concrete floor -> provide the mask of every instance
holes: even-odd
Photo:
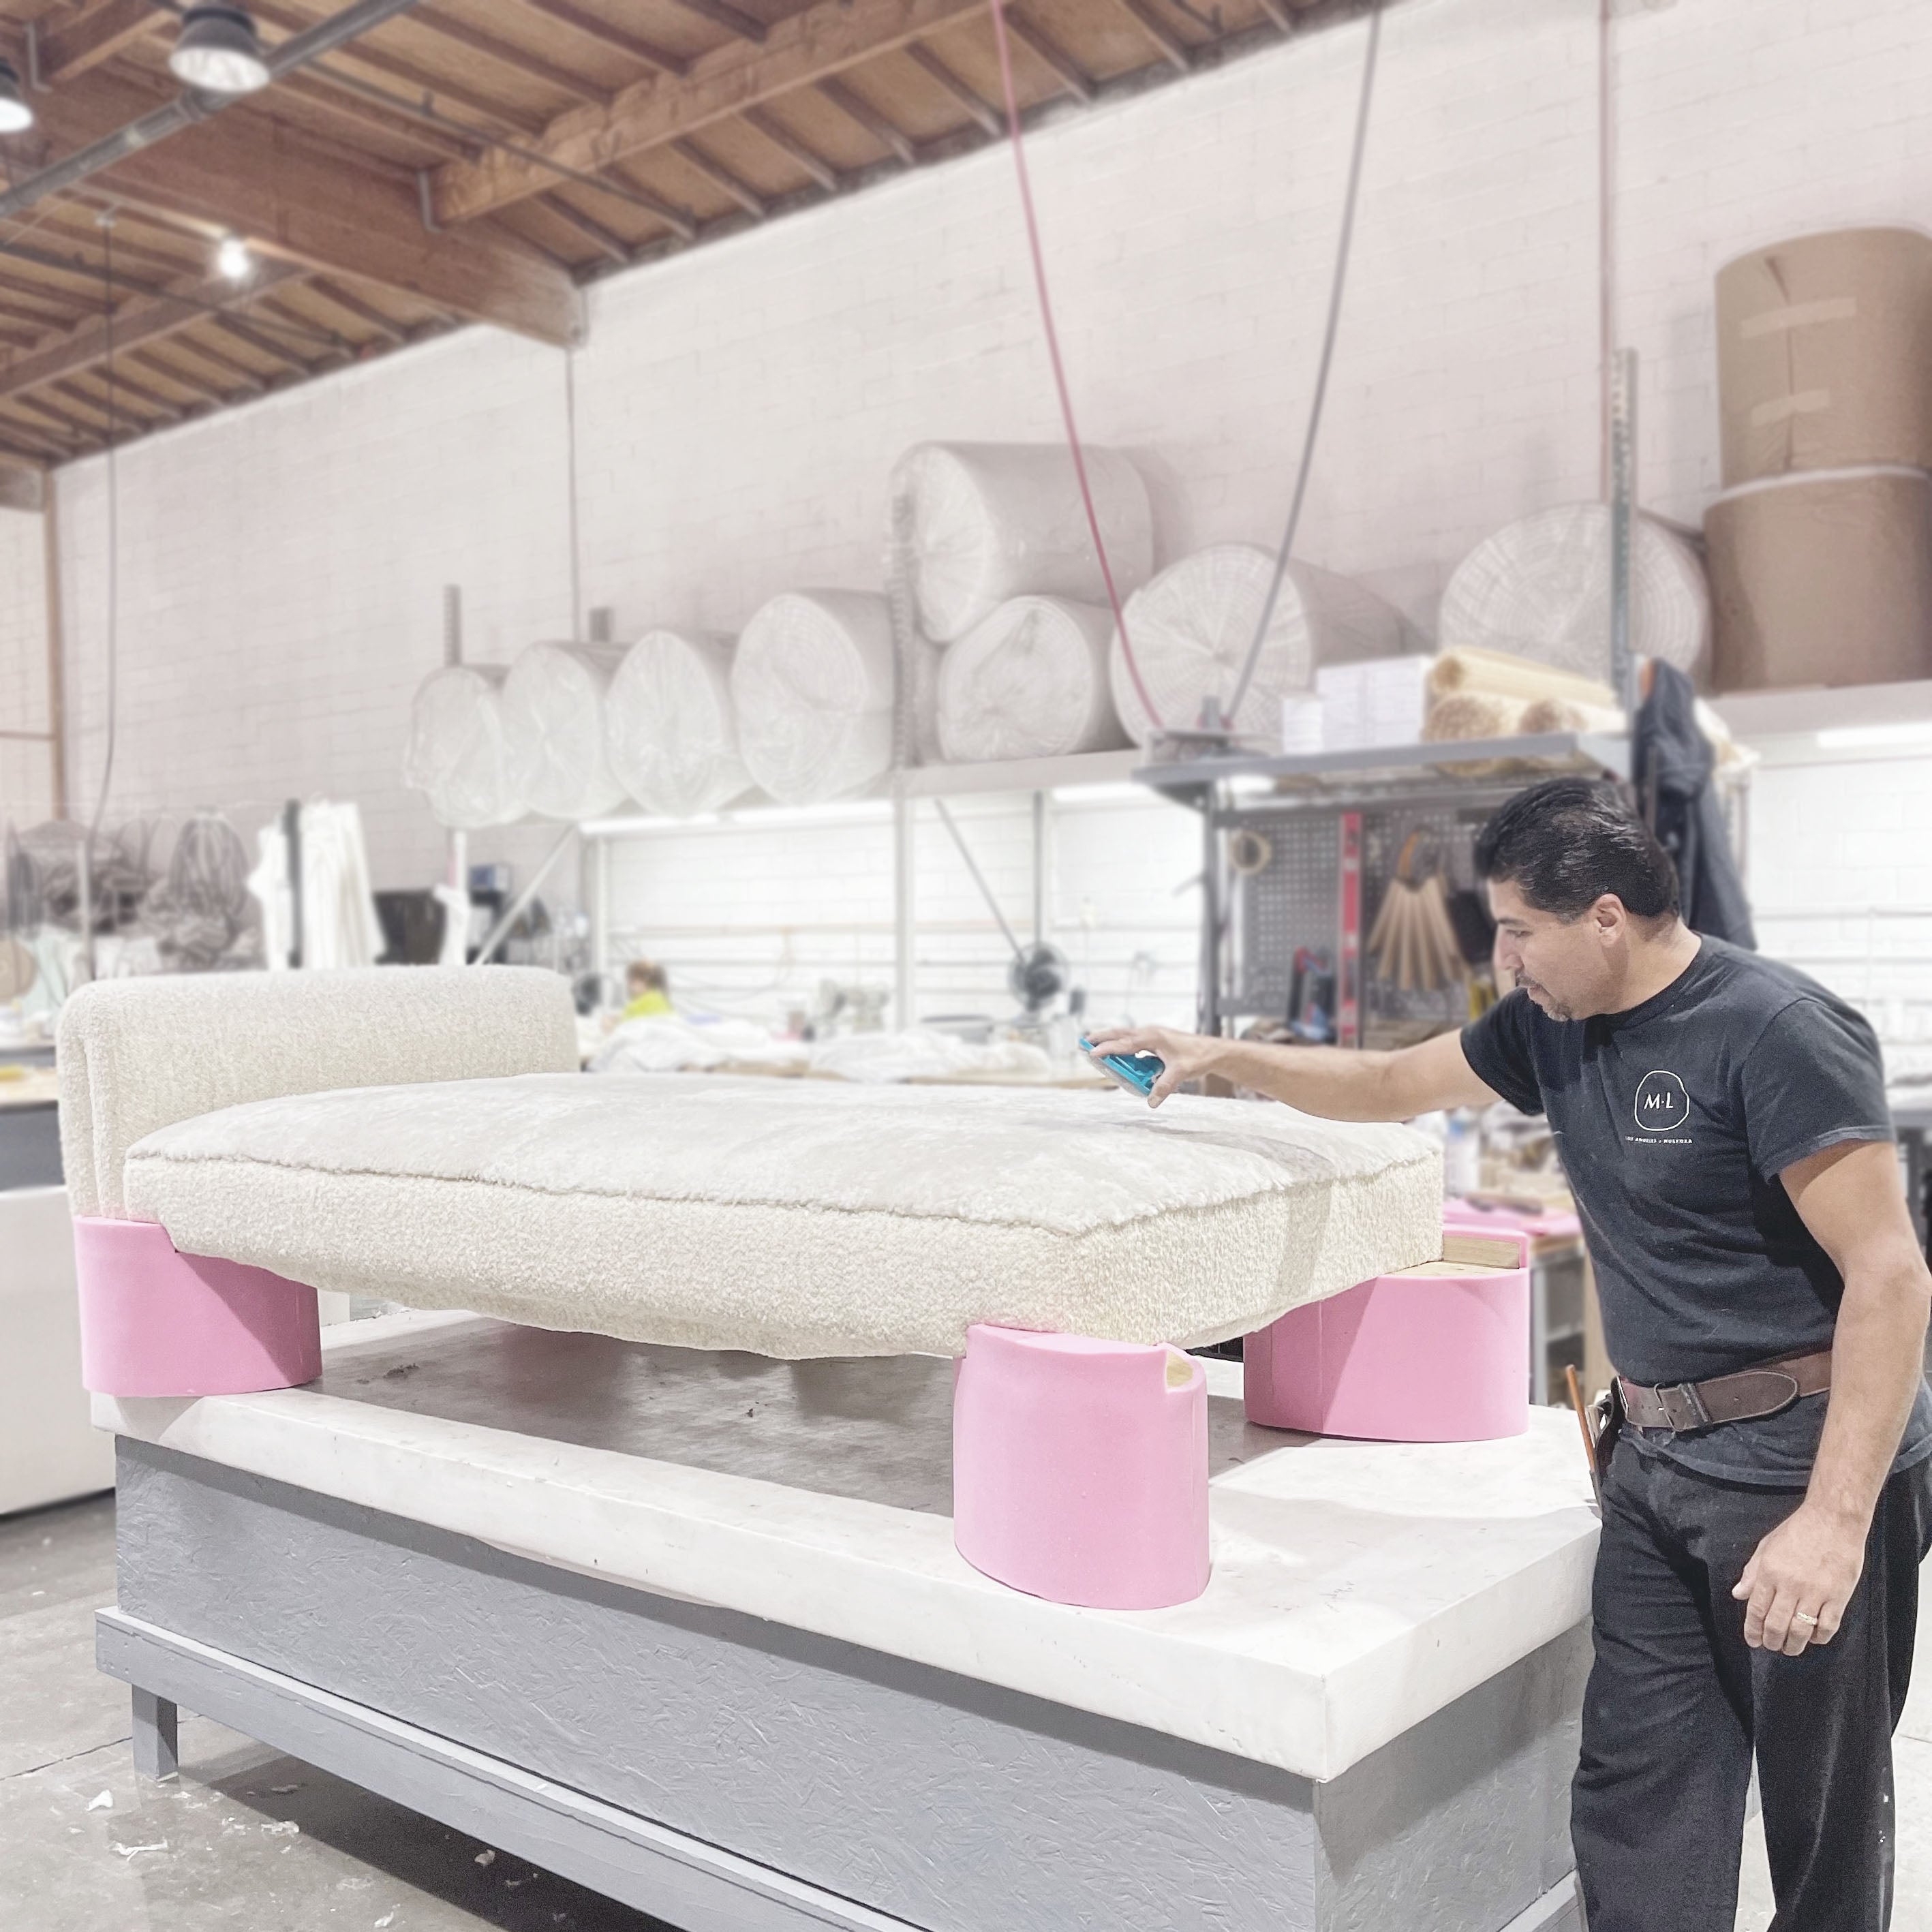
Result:
[[[136,1780],[130,1760],[128,1692],[93,1667],[92,1611],[114,1598],[111,1498],[0,1520],[0,1889],[7,1925],[28,1932],[670,1932],[670,1928],[206,1720],[182,1714],[180,1779],[161,1786]],[[1922,1666],[1897,1747],[1900,1848],[1894,1932],[1932,1932],[1932,1588],[1920,1624]],[[1746,1847],[1737,1932],[1766,1932],[1773,1914],[1761,1835],[1754,1822]]]

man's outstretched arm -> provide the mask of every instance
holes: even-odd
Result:
[[[1457,1106],[1486,1107],[1499,1097],[1469,1066],[1458,1033],[1445,1034],[1417,1046],[1390,1053],[1335,1048],[1274,1045],[1152,1028],[1103,1029],[1091,1035],[1096,1054],[1153,1053],[1165,1062],[1165,1071],[1151,1091],[1149,1104],[1156,1106],[1183,1082],[1214,1074],[1318,1117],[1353,1121],[1403,1120],[1422,1113]]]

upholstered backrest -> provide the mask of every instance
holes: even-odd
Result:
[[[62,1010],[57,1037],[62,1137],[68,1190],[76,1214],[124,1216],[122,1163],[128,1147],[154,1130],[244,1102],[346,1088],[573,1071],[578,1064],[573,1006],[566,981],[542,968],[383,968],[335,971],[166,976],[98,982],[77,990]]]

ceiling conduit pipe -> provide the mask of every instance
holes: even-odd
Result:
[[[16,216],[50,195],[62,192],[215,115],[239,98],[189,89],[177,98],[34,174],[27,176],[0,196],[0,219]],[[272,83],[338,48],[409,10],[417,0],[357,0],[356,4],[281,44],[266,58]]]

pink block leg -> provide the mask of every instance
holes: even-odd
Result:
[[[1162,1608],[1198,1597],[1209,1580],[1206,1384],[1200,1364],[1174,1350],[976,1324],[969,1330],[968,1352],[956,1366],[954,1414],[955,1541],[962,1556],[984,1573],[1029,1594],[1062,1604],[1118,1609]]]
[[[1453,1276],[1396,1275],[1382,1277],[1290,1312],[1245,1342],[1245,1400],[1250,1420],[1273,1427],[1377,1440],[1442,1442],[1491,1439],[1523,1434],[1528,1429],[1531,1298],[1527,1268]]]
[[[121,1396],[192,1396],[253,1392],[298,1385],[320,1376],[322,1360],[316,1290],[259,1268],[212,1258],[182,1255],[156,1223],[82,1216],[74,1222],[82,1340],[83,1384],[92,1391]]]

